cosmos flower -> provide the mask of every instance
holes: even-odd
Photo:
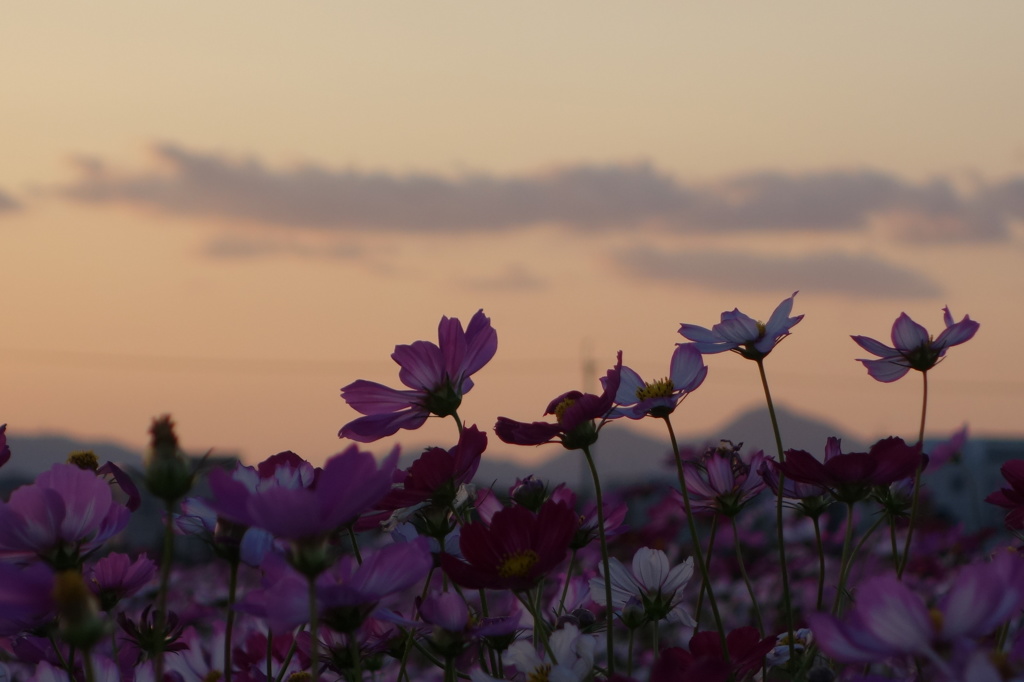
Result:
[[[693,573],[693,557],[671,568],[666,553],[660,550],[644,547],[637,550],[633,557],[631,571],[626,569],[614,556],[609,561],[613,607],[618,613],[634,598],[642,607],[648,622],[656,622],[667,619],[672,622],[693,627],[696,623],[682,603],[682,592]],[[605,585],[603,567],[599,566],[600,575],[590,580],[591,598],[599,605],[605,605]]]
[[[911,319],[906,313],[902,313],[893,324],[891,335],[893,348],[874,339],[863,336],[850,337],[863,349],[881,359],[860,359],[871,377],[881,382],[892,382],[902,378],[911,368],[925,373],[941,361],[950,347],[964,343],[974,336],[980,325],[966,316],[959,322],[954,323],[949,308],[944,307],[945,329],[934,340],[925,328]]]
[[[447,554],[440,554],[441,566],[452,580],[462,586],[470,588],[508,589],[518,591],[530,589],[544,576],[562,562],[568,552],[570,542],[579,526],[579,519],[567,505],[548,499],[536,514],[519,505],[504,508],[493,515],[489,524],[477,522],[467,524],[461,529],[460,546],[464,561]]]
[[[765,458],[762,451],[755,452],[748,463],[743,461],[735,450],[729,451],[719,447],[700,462],[689,461],[682,463],[687,472],[686,485],[692,511],[696,513],[719,513],[729,517],[734,516],[767,486],[758,473]],[[673,491],[673,495],[681,497],[680,493]]]
[[[339,432],[339,437],[367,443],[392,435],[400,429],[415,429],[420,427],[431,414],[443,417],[454,415],[461,403],[462,397],[474,386],[470,376],[482,368],[496,353],[498,336],[481,309],[473,317],[465,331],[457,318],[442,317],[438,330],[438,344],[419,340],[410,345],[397,345],[391,358],[401,367],[399,379],[410,390],[398,390],[370,381],[358,380],[342,388],[341,397],[354,409],[364,415],[346,424]]]
[[[77,568],[88,555],[126,526],[131,511],[114,500],[108,483],[93,472],[70,464],[56,464],[50,469],[40,474],[35,483],[14,490],[8,502],[0,502],[0,555],[15,559],[39,557],[57,569]]]
[[[1011,530],[1024,530],[1024,460],[1011,460],[1004,463],[1001,468],[1001,472],[1004,478],[1010,486],[992,493],[985,498],[986,502],[1005,508],[1009,510],[1005,518],[1005,526]]]
[[[6,463],[11,457],[11,450],[8,444],[7,445],[6,430],[7,424],[0,424],[0,466]]]
[[[678,344],[671,359],[668,377],[652,382],[644,382],[636,372],[628,367],[622,367],[620,384],[615,396],[617,407],[614,414],[632,419],[640,419],[648,415],[662,418],[671,414],[682,399],[701,385],[708,373],[700,351],[692,344]]]
[[[412,464],[407,471],[398,472],[400,485],[388,493],[377,506],[381,509],[394,510],[415,505],[432,500],[442,507],[447,507],[452,504],[460,487],[469,483],[475,474],[482,454],[487,446],[487,436],[474,425],[463,429],[456,446],[448,450],[437,447],[428,448]]]
[[[541,656],[532,644],[524,640],[520,640],[512,644],[502,657],[506,666],[512,666],[528,680],[559,682],[582,682],[590,678],[594,662],[595,639],[592,635],[582,634],[576,626],[568,624],[550,635],[550,647],[554,657],[554,661],[547,660],[547,656]],[[498,678],[493,678],[479,670],[474,670],[471,676],[472,682],[498,682]]]
[[[887,487],[900,480],[913,476],[922,461],[922,456],[919,447],[909,446],[900,438],[890,437],[876,442],[867,453],[841,453],[839,440],[833,438],[829,439],[824,463],[803,450],[790,450],[786,452],[786,461],[775,465],[787,478],[797,482],[821,486],[828,489],[839,502],[851,503],[864,499],[874,487]]]
[[[289,472],[284,475],[292,483],[259,485],[253,489],[221,469],[212,471],[208,479],[213,496],[209,503],[220,516],[235,523],[262,528],[279,538],[295,541],[316,541],[341,528],[372,507],[389,491],[399,452],[397,448],[378,466],[374,456],[353,444],[348,449],[328,459],[322,471],[308,485],[296,484],[305,481],[301,472]],[[263,481],[277,481],[277,478],[267,478]]]
[[[157,565],[145,555],[141,555],[133,562],[128,555],[117,553],[110,553],[88,568],[86,572],[86,584],[97,597],[103,610],[107,612],[121,600],[138,593],[156,577]]]
[[[778,343],[790,333],[790,329],[802,320],[803,315],[790,317],[796,291],[794,294],[780,303],[772,314],[767,323],[757,321],[736,309],[730,312],[722,312],[721,321],[710,329],[690,324],[682,324],[678,332],[693,343],[701,353],[712,354],[731,350],[750,360],[760,360],[769,354]]]
[[[538,445],[558,441],[567,449],[580,449],[594,444],[604,420],[611,417],[616,395],[620,386],[622,367],[622,354],[619,350],[616,364],[602,380],[603,392],[599,395],[572,391],[562,394],[550,402],[544,414],[555,416],[556,422],[520,422],[499,416],[494,430],[499,438],[506,443],[520,445]]]
[[[56,615],[56,604],[53,597],[55,578],[53,571],[46,565],[38,562],[24,566],[12,563],[0,562],[0,602],[3,606],[0,610],[0,637],[12,636],[38,628],[50,622]]]

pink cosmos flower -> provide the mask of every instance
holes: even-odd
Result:
[[[765,458],[762,451],[755,452],[747,464],[734,452],[724,452],[718,449],[705,458],[701,463],[690,461],[682,463],[687,472],[686,483],[692,511],[696,513],[717,513],[732,517],[736,515],[745,505],[767,486],[758,473]],[[681,499],[681,494],[673,490],[673,495]]]
[[[88,555],[125,527],[130,517],[129,509],[113,500],[109,484],[93,472],[68,464],[57,464],[41,474],[33,484],[23,486],[13,492],[8,502],[0,502],[0,555],[15,559],[39,557],[57,569],[77,568]]]
[[[668,377],[652,382],[644,382],[636,372],[628,367],[622,367],[620,384],[615,396],[615,402],[619,405],[614,414],[632,419],[640,419],[648,415],[656,417],[667,417],[688,394],[698,388],[707,376],[707,370],[700,352],[694,344],[678,344],[670,362],[670,369]]]
[[[692,556],[676,566],[670,566],[667,555],[661,550],[644,547],[637,550],[632,561],[631,570],[627,570],[619,560],[613,557],[609,561],[613,608],[618,614],[633,599],[642,606],[646,621],[652,623],[664,620],[693,627],[696,623],[683,603],[683,590],[694,573]],[[599,605],[605,606],[605,578],[603,574],[603,567],[599,566],[599,576],[590,580],[591,599]]]
[[[366,444],[394,434],[400,429],[415,429],[420,427],[431,414],[443,417],[454,415],[461,403],[462,396],[474,386],[470,376],[482,368],[496,353],[498,336],[481,309],[473,317],[465,331],[457,318],[443,317],[439,325],[437,344],[421,340],[409,345],[397,345],[392,357],[401,368],[398,378],[410,390],[398,390],[370,381],[358,380],[342,388],[341,397],[355,410],[366,416],[355,419],[342,427],[338,436]]]
[[[302,472],[284,474],[291,483],[274,485],[256,485],[255,490],[235,479],[227,471],[215,470],[208,476],[213,498],[209,503],[221,516],[235,523],[262,528],[279,538],[295,541],[315,541],[335,532],[372,507],[389,491],[399,452],[397,448],[378,466],[373,455],[353,445],[344,451],[328,459],[322,471],[305,486]],[[262,481],[278,480],[267,478]]]
[[[86,584],[97,597],[103,610],[108,611],[123,599],[138,593],[156,577],[157,565],[145,555],[141,555],[133,562],[127,554],[112,553],[100,559],[86,570]]]
[[[881,382],[892,382],[901,378],[911,369],[926,372],[943,359],[948,348],[966,342],[974,336],[980,325],[966,316],[959,322],[954,323],[949,308],[944,307],[945,329],[934,340],[925,328],[911,319],[906,313],[902,313],[893,324],[891,335],[893,348],[874,339],[863,336],[850,337],[863,349],[881,358],[877,360],[858,359],[867,369],[871,377]]]
[[[782,339],[789,335],[790,329],[802,320],[803,315],[790,317],[796,291],[794,294],[780,303],[772,314],[767,323],[757,321],[736,309],[721,314],[721,321],[710,329],[690,324],[682,324],[678,333],[693,342],[700,353],[713,354],[731,350],[748,359],[760,360],[767,356]]]
[[[550,402],[544,414],[554,416],[557,421],[524,423],[501,417],[496,422],[495,431],[499,438],[506,443],[521,445],[538,445],[558,441],[567,449],[579,449],[590,446],[596,441],[598,432],[606,419],[611,418],[616,395],[620,386],[622,367],[622,351],[618,352],[616,365],[602,378],[603,390],[602,395],[597,395],[573,391],[562,394]]]

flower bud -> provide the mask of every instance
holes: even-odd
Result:
[[[106,636],[106,625],[98,607],[97,599],[88,588],[79,572],[72,570],[57,573],[53,593],[60,620],[60,635],[67,643],[76,648],[89,649]]]
[[[146,471],[146,485],[152,494],[166,502],[171,503],[185,496],[191,488],[193,480],[193,474],[185,458],[179,449],[173,423],[167,414],[154,420],[150,430],[152,436],[149,460]]]

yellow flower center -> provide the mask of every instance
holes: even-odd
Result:
[[[564,414],[567,409],[577,401],[573,398],[566,398],[555,407],[554,412],[557,421],[561,423]]]
[[[656,381],[647,383],[636,391],[636,397],[641,401],[648,399],[659,398],[666,398],[671,396],[674,389],[675,388],[670,378],[663,378]]]
[[[97,471],[99,467],[99,461],[97,455],[91,450],[85,451],[75,451],[69,454],[67,461],[68,464],[72,464],[83,470]]]
[[[534,550],[525,550],[506,557],[500,566],[498,571],[499,575],[504,578],[515,577],[524,577],[529,571],[539,560],[539,555]]]
[[[549,674],[551,670],[551,664],[544,664],[527,675],[526,682],[549,682]]]

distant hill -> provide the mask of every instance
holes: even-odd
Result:
[[[655,438],[629,427],[626,419],[605,428],[593,450],[597,467],[602,481],[612,485],[638,482],[675,475],[671,463],[671,448],[667,438]],[[567,482],[584,490],[588,489],[590,476],[585,460],[579,452],[565,450],[556,445],[540,446],[553,456],[539,465],[526,466],[515,463],[516,448],[502,443],[491,434],[489,448],[482,461],[476,477],[477,483],[481,485],[496,483],[499,489],[530,473],[549,482]],[[744,444],[744,453],[760,449],[774,456],[776,448],[769,415],[765,406],[754,406],[739,415],[726,425],[696,438],[690,438],[679,445],[702,448],[725,439]],[[835,425],[799,414],[784,407],[776,407],[784,447],[822,453],[827,437],[834,436],[842,438],[844,451],[857,451],[867,449],[864,444],[846,435]],[[402,459],[406,465],[420,453],[423,448],[412,448]]]
[[[126,469],[140,470],[142,466],[142,458],[140,454],[124,446],[108,441],[83,441],[56,434],[47,434],[36,436],[21,436],[16,433],[12,434],[8,428],[7,441],[13,456],[0,470],[0,490],[7,491],[24,483],[32,481],[41,473],[51,468],[53,464],[66,461],[69,454],[75,451],[93,450],[101,462],[111,461]]]
[[[69,453],[76,450],[93,450],[101,461],[113,461],[126,469],[137,471],[142,469],[142,455],[123,446],[107,441],[80,441],[58,435],[22,436],[8,432],[8,441],[13,453],[11,460],[0,470],[0,490],[6,491],[31,480],[57,462],[65,461]],[[626,419],[605,428],[593,451],[603,481],[611,485],[635,482],[674,475],[670,465],[670,448],[667,439],[651,437],[630,427]],[[538,466],[524,466],[515,462],[516,448],[502,443],[491,433],[490,446],[481,463],[476,479],[481,486],[495,484],[501,488],[531,473],[545,480],[588,486],[589,472],[580,453],[563,450],[556,445],[542,446],[553,456]],[[696,438],[691,438],[679,445],[703,448],[722,439],[744,444],[744,452],[762,449],[771,455],[776,451],[768,411],[763,405],[752,407],[722,427]],[[803,449],[813,453],[821,452],[828,436],[842,437],[844,451],[863,450],[865,445],[843,434],[835,425],[802,415],[780,406],[777,411],[785,447]],[[423,450],[422,446],[405,448],[401,466],[407,466]]]

